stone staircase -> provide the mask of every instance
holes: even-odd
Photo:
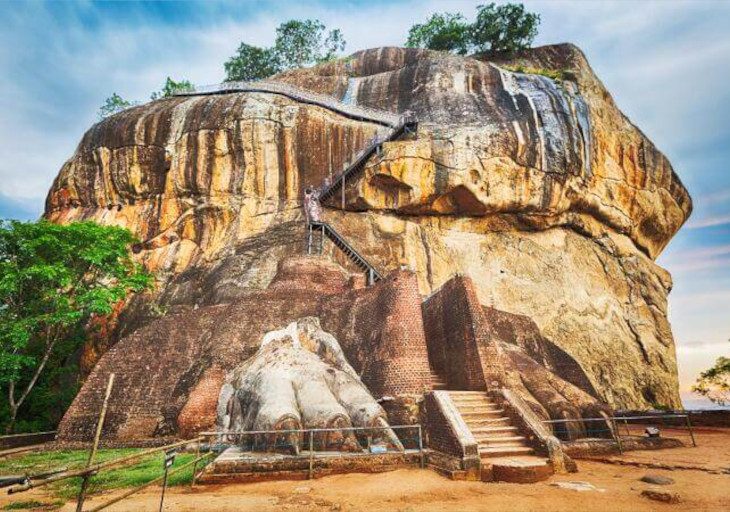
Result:
[[[431,388],[434,390],[447,390],[448,384],[444,376],[443,376],[437,372],[432,368],[430,368],[430,378]]]
[[[505,411],[492,402],[486,392],[474,391],[449,391],[449,395],[478,444],[480,457],[483,459],[493,457],[500,457],[520,455],[531,455],[535,452],[526,442],[526,438],[520,435],[517,428],[512,423],[509,417],[505,416]]]

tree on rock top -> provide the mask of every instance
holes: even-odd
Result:
[[[98,116],[100,120],[105,119],[110,116],[120,112],[135,105],[136,103],[126,100],[115,92],[109,97],[105,101],[98,111]]]
[[[151,100],[156,100],[162,98],[170,97],[176,94],[186,92],[193,92],[195,88],[193,84],[188,80],[184,79],[177,81],[168,76],[161,90],[153,92],[151,95]]]
[[[538,14],[527,12],[522,4],[504,4],[498,6],[494,3],[478,6],[476,20],[469,24],[461,13],[452,13],[434,14],[425,23],[413,25],[409,31],[406,46],[425,48],[440,51],[447,51],[462,55],[472,52],[494,51],[503,52],[513,52],[530,47],[538,32],[540,18]]]
[[[18,412],[38,384],[43,382],[44,370],[61,367],[83,344],[90,320],[111,314],[114,306],[124,300],[130,292],[144,290],[151,282],[151,277],[131,258],[129,250],[135,239],[129,231],[120,227],[102,226],[88,221],[61,226],[43,220],[29,223],[14,221],[0,223],[0,386],[7,399],[0,408],[0,420],[8,432],[12,431],[18,419]],[[44,407],[59,406],[48,401]],[[53,392],[46,399],[54,399]],[[36,425],[47,428],[54,425]]]
[[[335,28],[326,33],[326,26],[318,20],[306,19],[308,20],[290,20],[279,25],[276,31],[276,39],[273,47],[263,48],[241,43],[236,53],[224,65],[227,81],[245,81],[262,79],[285,70],[303,67],[334,59],[339,52],[344,50],[346,43],[340,30]]]

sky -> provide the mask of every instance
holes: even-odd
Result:
[[[348,43],[346,53],[372,47],[403,44],[409,27],[436,12],[459,11],[469,18],[484,0],[468,1],[391,0],[311,1],[270,1],[262,2],[171,2],[149,3],[115,2],[0,2],[0,143],[0,217],[30,219],[41,214],[46,193],[63,162],[71,156],[83,133],[96,121],[98,108],[113,91],[128,99],[147,100],[151,92],[160,88],[167,76],[190,79],[195,84],[216,84],[223,79],[223,63],[241,43],[271,45],[277,24],[292,18],[318,18],[331,28],[340,27]],[[525,1],[526,8],[541,15],[540,32],[534,45],[568,42],[577,43],[620,107],[669,158],[694,200],[694,214],[657,261],[673,274],[674,288],[670,295],[670,319],[676,341],[683,398],[690,399],[689,388],[700,371],[710,366],[719,355],[730,355],[730,114],[730,1]]]

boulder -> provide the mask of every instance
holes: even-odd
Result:
[[[667,295],[672,287],[670,275],[653,261],[691,213],[691,199],[667,159],[619,110],[579,50],[570,44],[532,49],[507,59],[501,55],[456,56],[420,49],[382,48],[361,51],[345,59],[277,75],[274,81],[393,113],[414,112],[419,122],[418,133],[388,143],[365,164],[364,173],[346,182],[344,206],[340,195],[326,203],[323,217],[383,274],[403,267],[413,269],[420,295],[429,296],[458,273],[472,278],[481,305],[531,320],[542,335],[578,365],[584,389],[616,408],[644,408],[655,405],[680,406],[674,344],[667,316]],[[382,122],[349,116],[340,109],[299,101],[285,95],[251,91],[165,98],[124,111],[93,126],[60,171],[48,195],[45,217],[55,222],[86,220],[128,227],[140,238],[136,257],[159,278],[155,293],[132,300],[111,334],[88,345],[83,360],[87,374],[106,349],[168,312],[223,307],[270,287],[280,262],[305,250],[306,236],[301,205],[304,190],[331,181],[370,139],[389,132]],[[327,246],[325,255],[352,272],[356,270],[345,256]],[[329,285],[314,277],[311,288]]]

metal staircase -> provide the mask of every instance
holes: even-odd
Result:
[[[323,243],[325,237],[329,238],[353,263],[367,275],[368,285],[371,285],[382,279],[382,275],[361,255],[335,230],[325,222],[315,221],[308,224],[308,254],[312,254],[315,243],[317,243],[319,255],[323,250]],[[318,233],[319,237],[315,237]]]
[[[334,180],[332,183],[324,187],[320,192],[320,200],[323,204],[334,196],[338,189],[341,191],[342,201],[342,207],[344,210],[345,192],[346,181],[356,175],[363,171],[366,162],[373,154],[380,153],[382,149],[382,144],[396,139],[405,134],[414,133],[417,129],[417,122],[412,113],[407,113],[399,117],[398,122],[389,132],[384,138],[377,138],[369,143],[364,149],[359,152],[353,162],[348,165]]]
[[[296,101],[329,109],[349,118],[378,124],[389,128],[388,133],[371,141],[356,156],[330,184],[326,184],[320,189],[319,200],[323,204],[332,199],[339,188],[342,196],[342,210],[345,206],[345,195],[346,181],[363,171],[366,161],[374,154],[381,152],[383,143],[394,140],[405,134],[414,133],[417,129],[417,120],[411,112],[407,112],[402,115],[383,110],[343,102],[329,95],[318,94],[286,83],[273,81],[262,80],[249,82],[231,82],[194,88],[194,90],[175,93],[175,96],[195,96],[225,94],[241,92],[267,93],[285,96]],[[324,238],[329,238],[359,268],[366,273],[369,286],[382,279],[382,275],[339,234],[327,222],[315,221],[308,224],[308,254],[312,254],[314,244],[318,241],[318,252],[322,254]]]

